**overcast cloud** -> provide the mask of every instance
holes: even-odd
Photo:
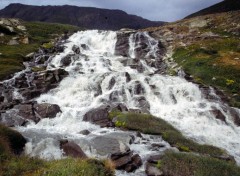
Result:
[[[119,9],[125,11],[130,14],[138,15],[151,20],[160,21],[175,21],[180,19],[192,13],[214,4],[223,1],[221,0],[0,0],[0,10],[6,6],[11,3],[18,3],[36,5],[64,5],[64,4],[81,6],[92,7],[96,7],[110,9]]]

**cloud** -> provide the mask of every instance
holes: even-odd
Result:
[[[223,1],[221,0],[39,0],[0,0],[0,9],[6,6],[11,3],[19,3],[35,5],[64,5],[64,4],[81,6],[92,7],[96,7],[110,9],[119,9],[125,11],[130,14],[138,15],[151,20],[160,21],[175,21],[180,19],[190,14],[212,5],[216,3]]]

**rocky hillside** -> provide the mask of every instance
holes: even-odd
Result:
[[[240,39],[240,27],[239,23],[240,19],[240,11],[235,11],[218,14],[207,15],[179,21],[162,27],[147,29],[157,38],[163,41],[165,44],[173,54],[173,58],[169,58],[169,62],[177,63],[178,65],[172,65],[173,70],[169,71],[174,74],[180,67],[183,68],[186,73],[186,78],[201,84],[210,85],[222,91],[226,96],[224,99],[229,102],[233,106],[240,107],[240,96],[239,92],[240,86],[240,47],[239,43]]]
[[[220,13],[224,12],[240,10],[240,1],[238,0],[225,0],[221,2],[207,8],[201,10],[186,17],[187,18],[189,18],[199,16],[210,14]]]
[[[20,71],[24,68],[23,61],[28,60],[30,55],[28,54],[38,50],[40,46],[44,48],[52,47],[52,42],[56,41],[60,38],[64,38],[64,36],[81,29],[81,28],[74,26],[58,24],[54,24],[37,22],[26,22],[16,19],[0,18],[0,80],[5,79],[12,76],[13,73]]]
[[[87,28],[88,29],[116,30],[123,28],[128,28],[139,29],[148,27],[153,26],[159,26],[163,24],[163,22],[156,22],[150,21],[134,15],[130,15],[123,11],[117,10],[100,9],[96,8],[83,7],[71,6],[67,5],[63,6],[34,6],[19,4],[11,4],[4,9],[0,11],[0,17],[17,18],[22,19],[26,21],[36,21],[56,23],[68,24]]]

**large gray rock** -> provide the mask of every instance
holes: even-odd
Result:
[[[36,116],[39,116],[41,118],[52,118],[56,117],[57,113],[61,112],[61,110],[59,106],[55,104],[52,104],[45,103],[41,104],[34,104],[34,109]]]
[[[107,106],[100,106],[99,108],[93,109],[89,111],[84,115],[83,120],[83,121],[87,121],[93,123],[97,125],[100,125],[102,127],[112,126],[112,123],[108,117],[108,113],[109,107]]]

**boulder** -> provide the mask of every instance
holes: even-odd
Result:
[[[36,116],[39,116],[41,118],[52,118],[56,117],[56,116],[60,111],[61,113],[61,110],[59,106],[55,104],[52,104],[45,103],[41,104],[34,104],[34,106],[33,106]]]
[[[100,125],[102,127],[112,126],[113,125],[109,118],[108,117],[108,113],[109,107],[104,105],[105,106],[101,106],[98,108],[93,109],[89,111],[84,115],[83,120],[83,121],[87,121],[93,123],[97,125]]]
[[[40,120],[40,118],[35,116],[35,111],[34,113],[33,105],[31,104],[19,104],[21,105],[17,105],[13,108],[17,110],[18,110],[18,115],[23,118],[25,119],[35,121],[33,122],[38,123]]]
[[[81,52],[79,47],[75,45],[72,47],[73,52],[77,54],[80,54]]]
[[[61,141],[60,142],[60,147],[63,151],[65,156],[69,156],[75,158],[79,158],[86,159],[87,157],[86,155],[80,147],[80,146],[75,143],[70,141],[70,142],[67,140],[63,140]]]
[[[89,135],[91,132],[88,130],[83,130],[78,133],[84,135]]]
[[[65,66],[65,67],[70,65],[72,61],[71,57],[72,59],[72,55],[68,54],[68,55],[62,58],[61,61],[61,66]]]
[[[234,108],[230,108],[230,113],[233,119],[233,122],[238,126],[240,126],[240,111],[238,109]]]

